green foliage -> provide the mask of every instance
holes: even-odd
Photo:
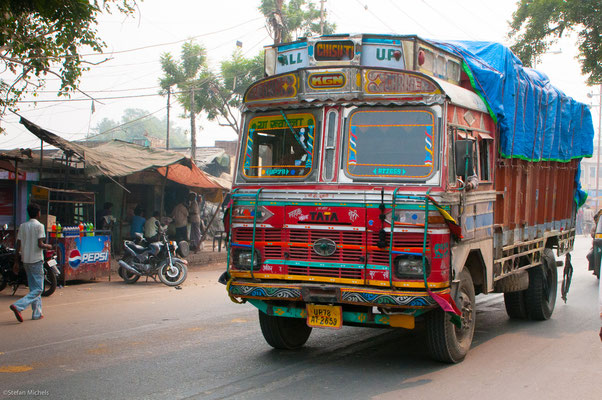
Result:
[[[254,82],[264,77],[264,68],[263,51],[251,60],[244,57],[241,50],[237,49],[232,55],[231,59],[221,63],[221,78],[213,87],[216,98],[212,112],[207,115],[209,119],[223,118],[229,126],[238,133],[239,127],[239,113],[237,109],[242,103],[243,96],[247,88]]]
[[[77,89],[81,73],[87,69],[85,60],[81,54],[82,50],[94,52],[101,52],[105,44],[99,37],[96,28],[96,19],[101,12],[110,13],[114,11],[128,15],[132,14],[136,5],[136,0],[1,0],[0,5],[0,66],[5,71],[0,81],[0,116],[5,113],[7,107],[14,107],[23,94],[27,92],[34,95],[44,86],[47,75],[51,74],[60,78],[61,84],[58,94],[65,95]]]
[[[94,129],[95,135],[90,138],[90,140],[99,141],[104,141],[116,139],[132,142],[136,139],[142,139],[146,137],[153,137],[165,140],[166,136],[166,118],[160,119],[154,116],[149,116],[147,111],[139,109],[125,109],[120,121],[116,121],[106,118],[100,121]],[[177,147],[188,147],[188,140],[183,129],[170,123],[170,148]]]
[[[580,60],[583,74],[588,75],[588,84],[602,83],[602,2],[598,0],[520,0],[510,25],[511,29],[509,36],[517,41],[511,48],[526,66],[533,65],[535,58],[544,53],[567,31],[573,31],[577,34]]]
[[[181,55],[179,60],[175,60],[170,53],[164,53],[160,60],[162,69],[164,74],[159,81],[163,93],[167,93],[168,87],[174,87],[178,89],[177,99],[185,109],[190,112],[191,106],[191,90],[194,89],[194,113],[197,114],[203,111],[211,113],[215,106],[216,101],[215,97],[210,89],[215,85],[217,78],[209,69],[207,65],[206,49],[201,45],[191,41],[182,44]]]
[[[293,41],[302,36],[309,36],[313,34],[320,34],[320,8],[316,6],[312,0],[290,0],[286,1],[282,1],[282,25],[283,23],[282,38],[283,42]],[[273,26],[274,13],[277,13],[277,4],[278,0],[262,0],[259,8],[260,12],[265,16],[271,26]],[[324,34],[331,34],[335,32],[336,28],[336,24],[325,21],[323,30]]]

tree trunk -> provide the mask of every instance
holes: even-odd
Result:
[[[196,162],[196,123],[195,119],[196,115],[195,111],[194,88],[191,88],[191,102],[190,106],[191,118],[191,158],[195,164]]]

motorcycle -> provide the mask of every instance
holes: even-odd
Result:
[[[13,272],[14,258],[16,254],[15,249],[5,245],[4,242],[8,236],[8,232],[2,236],[2,242],[0,245],[0,291],[4,290],[7,286],[11,286],[13,290],[12,295],[14,295],[20,285],[28,286],[26,273],[21,262],[18,275]],[[44,250],[44,286],[42,296],[46,297],[52,295],[55,291],[57,287],[57,283],[60,272],[57,266],[57,258],[55,250]]]
[[[134,241],[128,240],[124,241],[124,257],[118,262],[119,266],[118,273],[126,283],[132,284],[138,281],[141,276],[151,277],[156,281],[157,275],[161,282],[168,286],[178,286],[184,282],[187,276],[187,261],[182,258],[177,257],[177,255],[183,257],[187,256],[188,243],[184,241],[177,243],[173,241],[168,241],[166,230],[157,223],[159,240],[152,243],[148,243],[138,234]]]
[[[592,249],[590,251],[587,255],[588,263],[588,270],[592,271],[595,276],[600,280],[600,268],[602,256],[602,218],[599,217],[595,232],[593,235]]]

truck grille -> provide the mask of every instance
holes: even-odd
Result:
[[[368,246],[377,247],[378,239],[378,232],[361,232],[293,229],[289,230],[257,228],[256,233],[256,242],[262,242],[266,243],[262,251],[262,259],[285,259],[285,251],[289,254],[286,260],[306,262],[319,262],[335,264],[358,264],[389,265],[389,250],[378,250],[372,249],[368,252],[366,261],[366,250],[356,249],[338,248],[332,256],[320,256],[313,251],[312,245],[316,240],[324,238],[331,239],[338,245]],[[288,274],[295,275],[355,279],[365,279],[364,269],[347,268],[304,266],[294,265],[296,266],[288,266]],[[401,248],[423,248],[423,233],[395,233],[394,238],[394,247]],[[239,228],[233,231],[234,242],[251,242],[253,237],[252,228]],[[281,242],[303,245],[298,247],[294,246],[283,249]],[[388,247],[390,234],[386,233],[386,242]]]
[[[288,266],[288,273],[291,275],[300,275],[307,276],[328,277],[339,278],[354,279],[363,279],[363,269],[337,268],[322,268],[299,266]]]
[[[417,247],[422,249],[423,245],[424,235],[420,233],[394,233],[393,247],[401,248],[408,247]],[[389,261],[389,250],[371,250],[368,254],[368,264],[388,265]],[[368,232],[368,246],[376,247],[379,240],[378,232]],[[389,246],[390,238],[390,233],[386,233],[386,239],[387,247]],[[427,245],[428,247],[428,240]]]
[[[291,247],[289,250],[289,259],[292,260],[322,262],[347,263],[362,263],[361,259],[364,257],[364,251],[360,249],[337,249],[333,255],[327,257],[316,254],[313,250],[312,245],[316,240],[325,238],[333,241],[338,245],[353,245],[360,246],[364,245],[364,237],[363,232],[335,231],[289,230],[287,233],[287,242],[303,244],[309,247]]]

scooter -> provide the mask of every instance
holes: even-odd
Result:
[[[5,245],[4,242],[8,236],[8,232],[2,236],[0,247],[0,291],[4,290],[7,286],[11,286],[13,290],[12,295],[15,294],[20,285],[28,286],[27,276],[22,264],[20,263],[19,273],[15,274],[13,270],[14,260],[16,253],[15,249]],[[57,287],[57,282],[60,272],[57,266],[57,258],[55,250],[44,250],[44,288],[42,294],[45,297],[52,295],[55,291]],[[5,226],[4,230],[8,229]]]
[[[124,240],[124,256],[119,262],[119,268],[118,273],[126,283],[132,284],[138,281],[141,276],[151,277],[156,280],[157,275],[161,282],[168,286],[178,286],[184,282],[187,276],[187,261],[181,258],[175,257],[180,254],[183,258],[187,255],[188,243],[184,242],[177,243],[173,241],[168,241],[165,229],[158,224],[159,241],[151,243],[145,243],[139,235],[136,240],[144,245],[135,244],[135,241]]]

